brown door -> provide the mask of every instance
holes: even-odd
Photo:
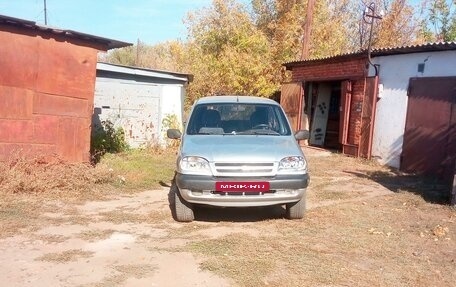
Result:
[[[375,117],[375,113],[377,98],[378,76],[374,77],[370,77],[366,78],[365,87],[365,92],[362,109],[361,130],[359,148],[358,152],[359,152],[358,156],[369,159],[371,158],[372,143],[374,123]]]
[[[455,147],[456,143],[455,128],[451,123],[452,117],[452,112],[454,117],[454,112],[456,93],[456,77],[436,77],[434,78],[411,78],[409,85],[409,95],[403,146],[401,158],[401,170],[407,172],[411,172],[423,174],[436,175],[440,177],[445,177],[454,170]]]
[[[300,114],[302,102],[303,93],[302,82],[293,82],[287,83],[282,85],[280,103],[285,111],[286,114],[294,130],[299,130],[300,128],[299,124],[300,118]]]

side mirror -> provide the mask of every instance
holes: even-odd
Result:
[[[182,135],[182,133],[177,129],[168,129],[167,132],[167,137],[171,139],[180,139]]]
[[[310,134],[308,130],[300,130],[296,132],[295,135],[296,140],[306,140],[310,138]]]

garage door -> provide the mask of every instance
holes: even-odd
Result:
[[[435,175],[448,178],[452,173],[454,168],[456,139],[456,130],[454,122],[455,118],[456,81],[456,77],[437,77],[433,78],[411,78],[409,85],[409,93],[406,123],[404,135],[403,149],[401,159],[401,170],[421,174]]]

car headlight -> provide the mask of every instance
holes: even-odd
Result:
[[[201,157],[192,156],[188,156],[182,158],[179,163],[179,172],[186,174],[207,175],[211,175],[211,171],[210,169],[209,162],[205,159]]]
[[[286,157],[282,159],[279,163],[279,172],[297,172],[304,173],[306,172],[307,164],[305,159],[301,156],[289,156],[291,157]]]

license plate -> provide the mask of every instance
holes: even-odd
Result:
[[[216,191],[227,192],[258,192],[269,191],[270,189],[270,183],[268,182],[216,182]]]

